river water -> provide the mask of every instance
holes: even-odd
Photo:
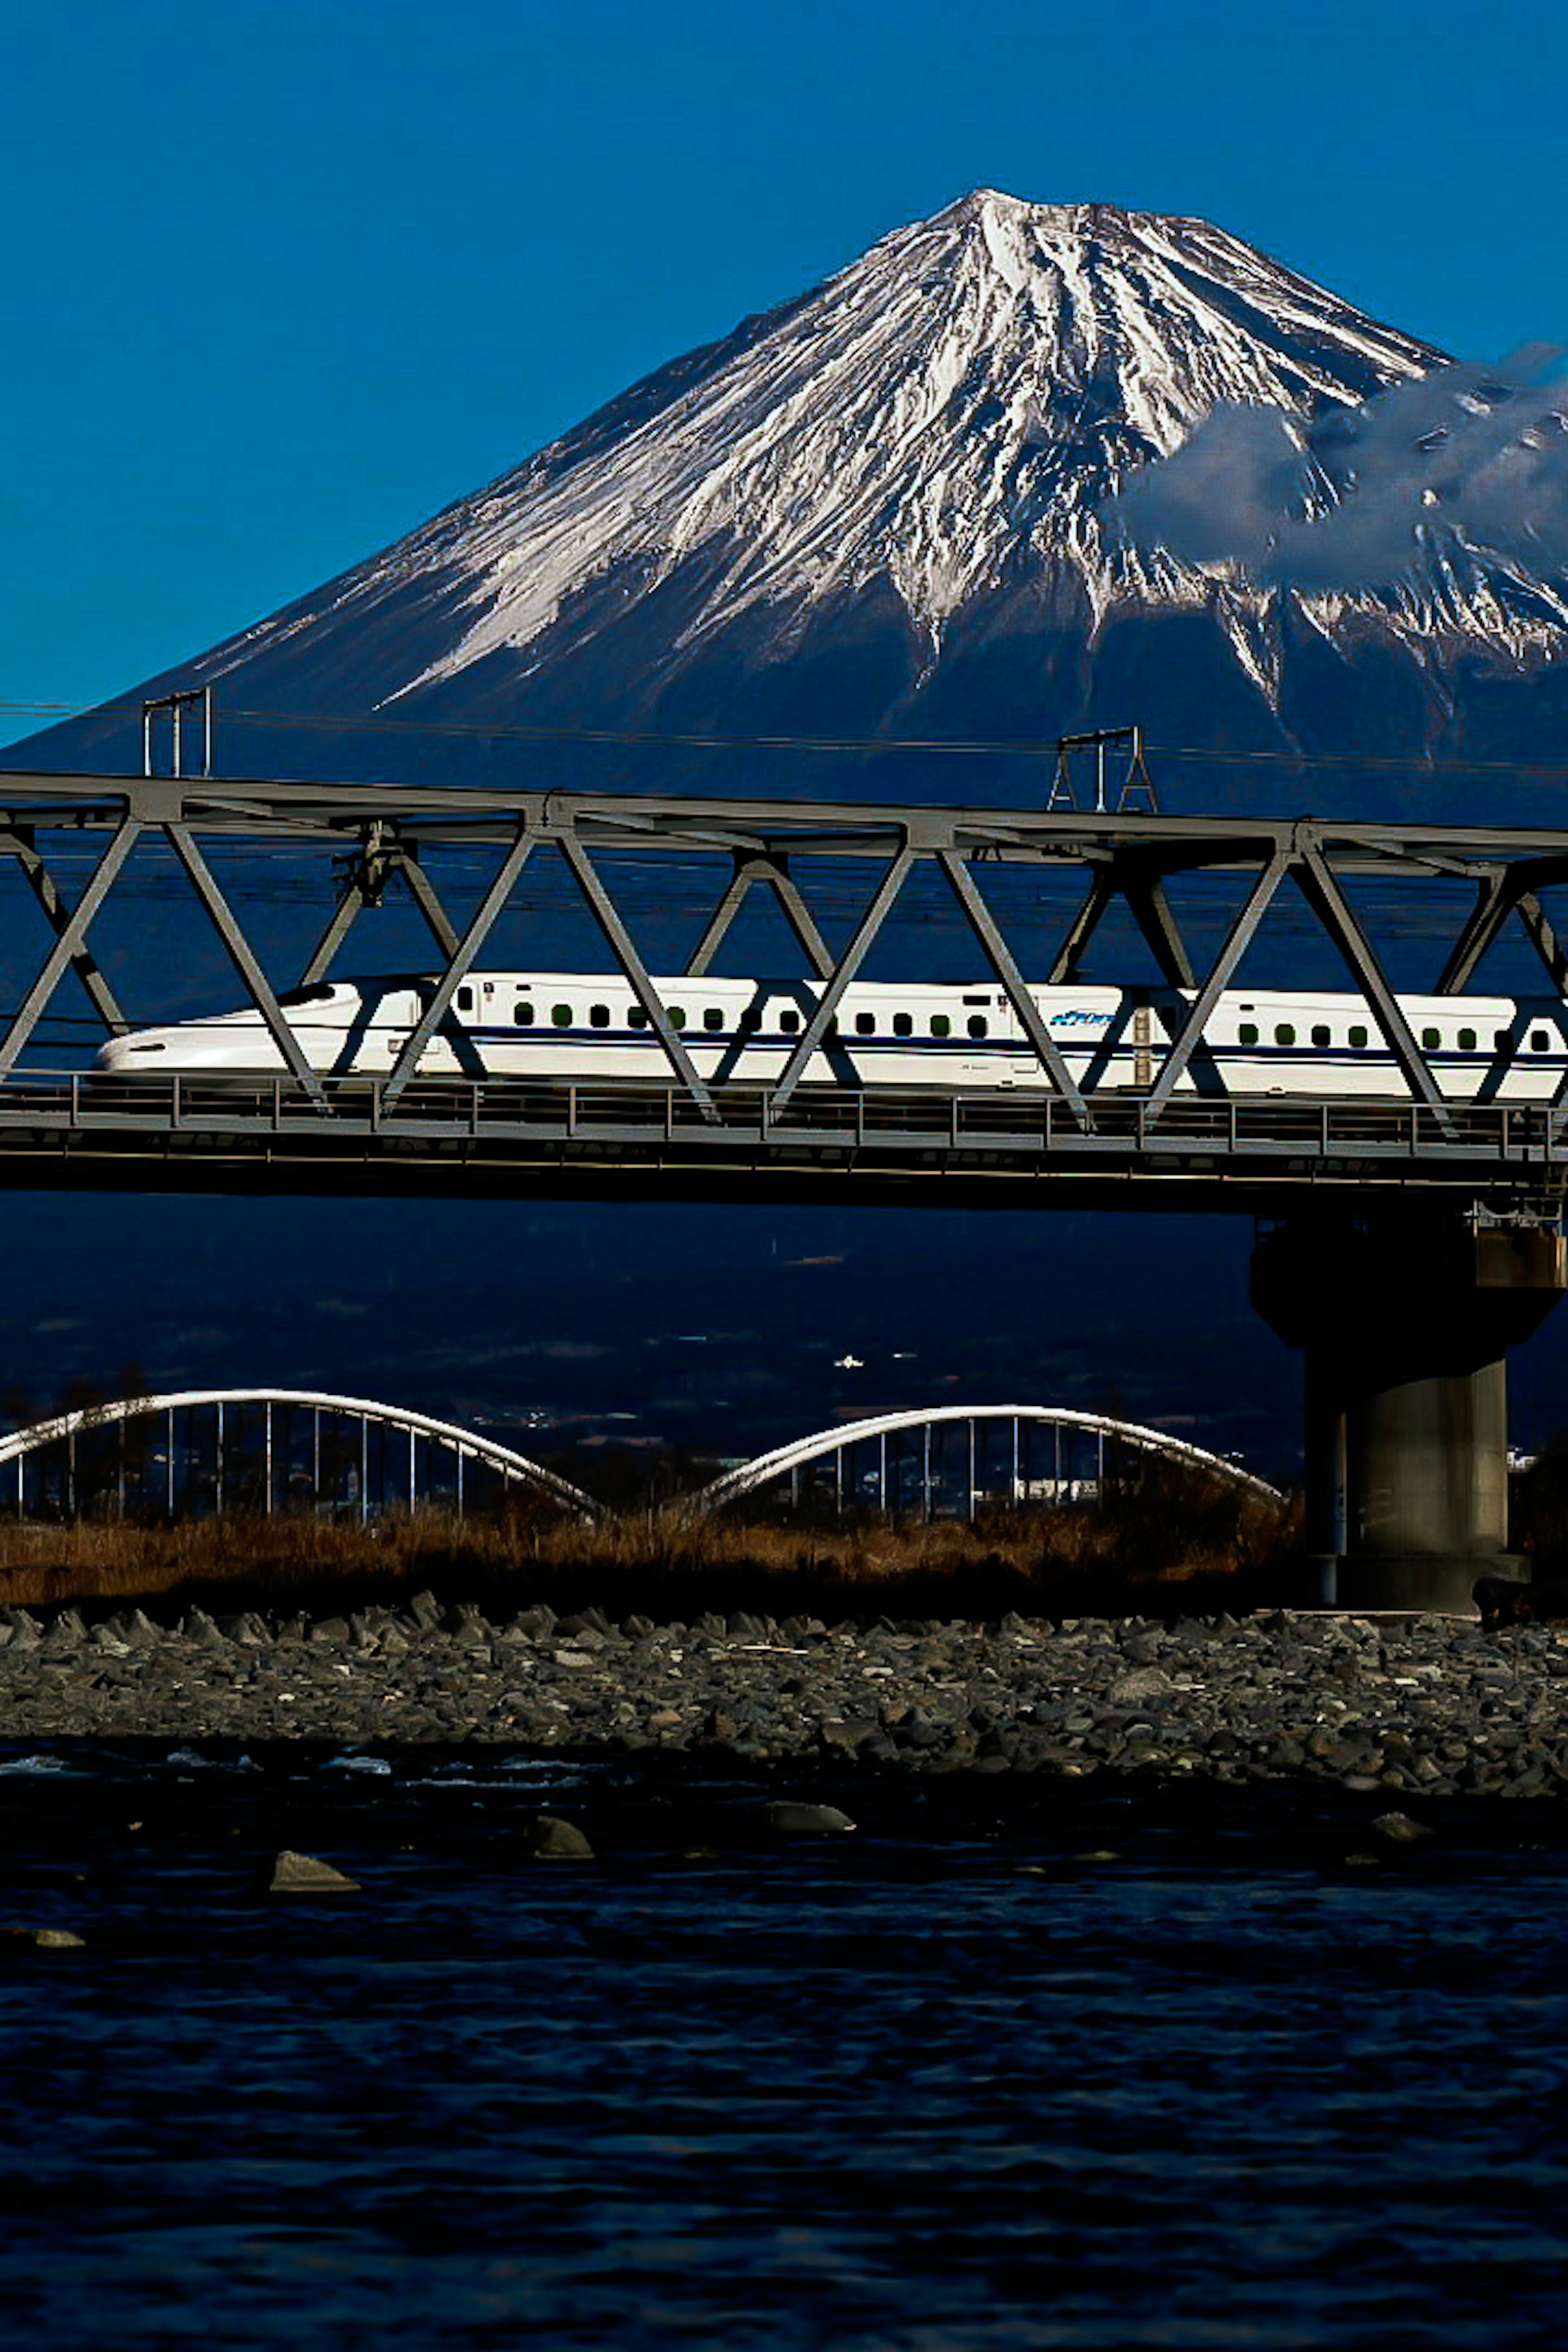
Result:
[[[791,1787],[854,1811],[858,1833],[825,1843],[770,1836],[762,1782],[710,1780],[688,1759],[592,1765],[461,1754],[59,1746],[0,1748],[0,1924],[70,1927],[87,1948],[0,1956],[0,2325],[6,2341],[51,2347],[616,2347],[981,2352],[1010,2347],[1507,2347],[1554,2340],[1568,2317],[1568,1823],[1556,1805],[1434,1806],[1435,1836],[1401,1847],[1372,1829],[1380,1803],[1270,1787],[1205,1794],[1112,1782],[877,1779]],[[317,1853],[362,1882],[359,1894],[298,1905],[256,1895],[256,1872],[283,1844]],[[600,1857],[590,1864],[531,1861],[527,1830],[542,1808],[582,1823]]]

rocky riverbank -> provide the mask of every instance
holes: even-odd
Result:
[[[89,1624],[72,1608],[48,1617],[0,1609],[0,1738],[12,1741],[100,1735],[257,1741],[290,1738],[353,1743],[494,1741],[516,1749],[710,1751],[718,1759],[783,1765],[812,1758],[932,1773],[1140,1774],[1231,1781],[1312,1776],[1353,1789],[1547,1796],[1568,1789],[1568,1640],[1534,1625],[1488,1636],[1476,1622],[1439,1618],[1373,1620],[1283,1612],[1214,1621],[912,1621],[828,1625],[816,1619],[710,1616],[689,1625],[528,1609],[502,1625],[422,1593],[407,1608],[274,1623],[252,1613],[217,1620],[196,1609],[168,1627],[132,1609]]]

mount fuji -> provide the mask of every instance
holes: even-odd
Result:
[[[1036,742],[1084,728],[1137,721],[1156,748],[1407,761],[1557,758],[1568,717],[1568,531],[1542,534],[1540,514],[1568,511],[1568,427],[1556,396],[1464,369],[1205,222],[1081,204],[1040,206],[984,189],[889,236],[825,283],[663,367],[511,471],[324,587],[108,706],[13,749],[10,764],[139,765],[135,699],[176,687],[214,688],[224,772],[475,776],[533,763],[582,783],[733,783],[736,768],[687,748],[521,743],[503,729],[695,736]],[[982,788],[998,799],[1038,770],[992,760]],[[775,761],[769,789],[821,789],[825,762],[785,782]],[[253,715],[224,732],[225,709]]]

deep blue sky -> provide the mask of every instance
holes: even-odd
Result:
[[[10,0],[0,271],[8,337],[0,385],[0,700],[80,702],[107,696],[261,615],[500,471],[643,372],[832,271],[887,230],[984,183],[1040,201],[1090,199],[1208,215],[1403,327],[1473,356],[1568,333],[1561,226],[1568,13],[1472,1],[1101,0],[474,0],[447,11],[423,0]]]

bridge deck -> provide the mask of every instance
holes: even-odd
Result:
[[[1449,1105],[1443,1113],[1413,1102],[1175,1097],[1156,1112],[1142,1098],[1096,1099],[1086,1129],[1048,1089],[978,1094],[803,1088],[776,1109],[772,1088],[716,1088],[711,1119],[678,1086],[561,1087],[450,1079],[389,1092],[384,1081],[327,1081],[320,1106],[292,1079],[262,1080],[239,1090],[189,1076],[116,1082],[88,1075],[17,1071],[0,1083],[0,1184],[134,1191],[397,1191],[416,1193],[770,1197],[1017,1200],[1022,1188],[1034,1206],[1137,1205],[1268,1211],[1311,1189],[1502,1191],[1559,1196],[1568,1175],[1568,1113],[1548,1105]]]

